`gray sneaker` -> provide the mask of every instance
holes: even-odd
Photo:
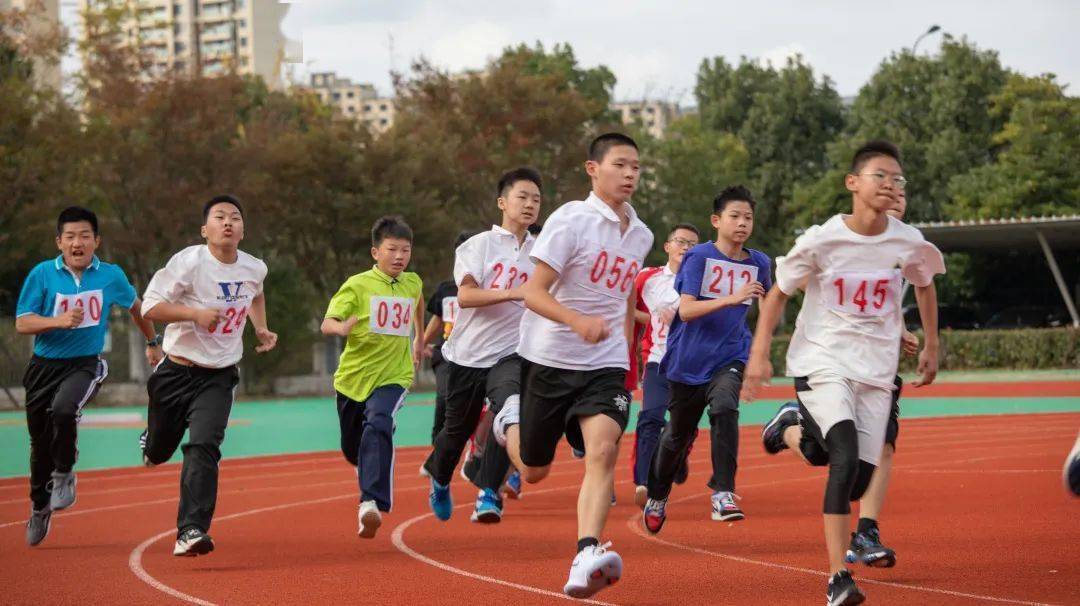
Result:
[[[76,477],[74,472],[63,473],[54,471],[52,474],[51,487],[50,507],[52,511],[57,511],[65,509],[73,505],[76,500]]]
[[[44,510],[32,510],[32,514],[26,525],[26,541],[29,546],[35,546],[41,543],[45,539],[49,532],[51,525],[51,520],[52,510],[46,507]]]

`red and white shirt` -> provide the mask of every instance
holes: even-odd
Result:
[[[224,323],[220,323],[211,331],[204,330],[191,321],[168,323],[164,333],[163,348],[166,353],[185,358],[200,366],[212,368],[224,368],[238,363],[242,357],[243,345],[242,336],[253,299],[261,293],[268,268],[262,260],[239,250],[237,260],[230,264],[222,263],[213,256],[206,245],[196,245],[184,249],[173,256],[164,267],[156,272],[148,285],[143,297],[142,310],[144,314],[160,303],[165,302],[195,308],[221,309],[227,319]]]
[[[875,236],[864,236],[851,231],[838,213],[820,226],[813,226],[800,236],[788,255],[776,259],[776,285],[788,296],[802,288],[806,294],[787,353],[787,375],[796,377],[818,374],[830,374],[891,390],[898,365],[901,318],[902,278],[917,286],[928,286],[935,275],[946,272],[942,254],[933,244],[927,242],[919,230],[891,217],[885,232]]]
[[[629,368],[629,358],[624,326],[627,315],[627,301],[633,292],[634,281],[653,242],[653,235],[628,203],[623,206],[629,216],[629,225],[623,234],[619,215],[593,193],[586,200],[567,202],[549,217],[532,251],[533,261],[546,263],[560,274],[550,292],[559,303],[579,313],[602,318],[607,322],[610,333],[608,338],[596,344],[587,343],[567,325],[550,320],[530,310],[523,315],[518,353],[530,361],[552,367],[574,370],[594,370],[604,368]]]
[[[642,356],[646,363],[659,363],[666,352],[666,345],[670,324],[663,321],[663,314],[665,310],[672,312],[676,311],[681,297],[674,287],[675,273],[667,264],[658,270],[644,284],[640,295],[650,313],[650,325],[647,332],[648,346],[643,338],[642,345]]]
[[[496,305],[458,309],[454,327],[447,341],[442,348],[442,354],[448,360],[458,365],[477,368],[490,368],[500,359],[515,352],[518,344],[520,323],[525,307],[522,301],[507,301]],[[454,278],[459,288],[468,275],[483,289],[507,289],[522,287],[533,273],[534,264],[530,256],[536,238],[527,233],[523,243],[519,243],[517,236],[499,226],[492,226],[491,230],[475,235],[457,248],[455,256]]]

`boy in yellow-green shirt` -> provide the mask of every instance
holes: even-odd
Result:
[[[423,331],[422,282],[417,274],[405,271],[411,257],[413,232],[400,217],[388,216],[375,221],[372,231],[372,253],[375,263],[372,269],[350,277],[332,298],[321,327],[323,335],[339,335],[347,339],[334,379],[341,432],[341,449],[347,461],[356,466],[360,489],[359,536],[372,539],[381,524],[381,513],[392,510],[393,438],[394,417],[404,401],[421,352]]]

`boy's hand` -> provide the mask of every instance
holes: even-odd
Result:
[[[59,328],[66,329],[73,329],[77,327],[82,323],[84,316],[84,309],[81,307],[72,307],[66,312],[57,317],[57,323]]]
[[[414,372],[419,370],[422,359],[424,358],[425,348],[422,338],[416,338],[413,343],[412,352],[412,359],[414,366]]]
[[[579,315],[571,325],[572,330],[578,334],[588,343],[598,343],[608,338],[611,333],[606,321],[602,318],[594,316]]]
[[[763,286],[758,280],[745,285],[730,297],[732,304],[740,304],[749,299],[756,298],[761,298],[765,296],[765,291]]]
[[[268,329],[264,328],[265,329],[256,329],[256,336],[260,343],[255,349],[257,353],[264,353],[273,349],[276,345],[277,339],[278,337],[276,333],[272,332]]]
[[[523,285],[518,287],[512,288],[506,291],[507,293],[507,300],[512,301],[524,301],[525,297],[525,291]]]
[[[663,324],[670,327],[676,313],[674,308],[670,307],[666,307],[661,309],[660,313],[660,317]]]
[[[773,372],[772,364],[766,357],[758,356],[753,356],[749,360],[744,372],[740,398],[748,402],[752,401],[756,398],[759,391],[763,386],[768,384]]]
[[[901,342],[902,346],[902,352],[906,355],[913,356],[917,354],[919,350],[919,339],[916,335],[905,329],[902,332]]]
[[[162,346],[158,345],[151,347],[147,347],[145,350],[145,355],[148,363],[151,368],[156,367],[164,357]]]
[[[938,366],[938,350],[931,348],[924,348],[919,356],[919,361],[917,369],[919,376],[912,384],[915,388],[931,384],[936,377]]]
[[[192,320],[197,326],[209,332],[214,332],[219,324],[229,320],[222,310],[212,309],[196,309]]]

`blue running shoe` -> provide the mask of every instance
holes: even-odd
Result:
[[[851,542],[845,556],[845,560],[849,563],[860,562],[870,567],[890,568],[896,565],[896,556],[895,551],[881,544],[880,534],[878,528],[873,528],[867,531],[852,533]]]
[[[473,522],[485,524],[492,524],[501,522],[502,508],[502,501],[492,489],[483,489],[479,494],[477,498],[474,511],[470,519]]]
[[[431,490],[429,494],[429,500],[433,513],[439,520],[444,521],[449,520],[452,514],[453,506],[449,485],[440,485],[433,478],[431,481]]]
[[[503,496],[507,498],[516,500],[521,498],[522,488],[522,481],[520,473],[517,471],[513,471],[507,478],[501,491]]]
[[[576,459],[583,459],[585,455],[584,450],[572,447],[572,456]]]

